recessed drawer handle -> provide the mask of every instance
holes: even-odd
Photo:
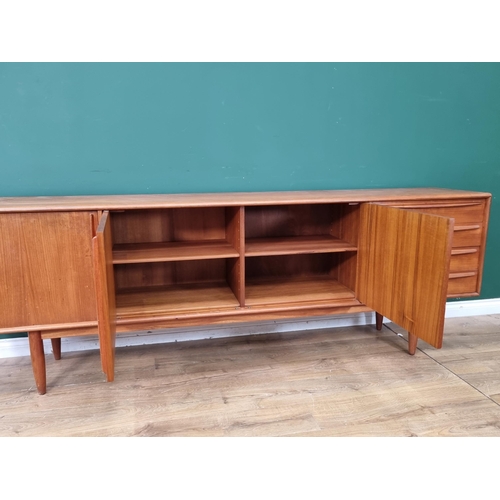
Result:
[[[458,278],[469,277],[477,275],[477,272],[458,272],[456,273],[450,273],[449,278],[450,279],[456,279]]]
[[[457,231],[463,231],[479,229],[481,228],[481,225],[477,224],[473,224],[475,225],[469,225],[455,226],[454,229],[455,233]]]
[[[461,207],[465,207],[481,205],[483,202],[464,202],[460,203],[456,203],[434,204],[425,204],[403,205],[390,205],[396,208],[426,209],[429,208],[440,208]]]
[[[479,250],[476,248],[466,248],[464,249],[453,249],[451,253],[452,255],[456,255],[471,254],[475,253]]]

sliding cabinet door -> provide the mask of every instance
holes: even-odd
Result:
[[[95,293],[92,271],[92,240],[95,214],[91,212],[46,212],[42,213],[0,213],[0,329],[6,332],[47,329],[54,325],[67,328],[93,325],[96,320]]]
[[[357,298],[366,305],[402,327],[415,336],[438,348],[442,347],[442,341],[453,229],[453,219],[374,204],[364,204],[361,208],[361,223],[358,249]]]

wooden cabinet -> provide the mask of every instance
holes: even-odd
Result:
[[[376,190],[170,195],[139,195],[0,199],[0,247],[1,307],[7,311],[0,320],[0,332],[28,331],[38,391],[45,393],[45,371],[42,338],[51,338],[56,353],[62,336],[99,333],[102,367],[110,382],[114,376],[115,337],[119,332],[221,323],[327,315],[376,310],[378,328],[384,315],[410,332],[410,353],[414,353],[418,337],[440,349],[442,342],[446,297],[478,296],[481,282],[490,200],[490,194],[440,189],[390,189]]]

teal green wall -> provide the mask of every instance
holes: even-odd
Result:
[[[494,195],[482,298],[500,297],[500,212],[497,201],[500,194],[500,64],[405,63],[195,64],[114,64],[20,64],[0,63],[0,196],[276,190],[433,186],[489,191]]]

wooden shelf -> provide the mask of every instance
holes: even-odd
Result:
[[[238,257],[239,253],[234,248],[231,244],[224,240],[207,240],[205,241],[180,242],[145,243],[125,244],[114,245],[113,250],[113,264],[119,264],[176,261],[194,260]]]
[[[116,294],[116,300],[117,320],[137,319],[144,318],[150,319],[156,316],[170,316],[175,317],[191,313],[208,314],[215,311],[232,310],[239,307],[239,303],[228,285],[223,282],[210,282],[208,283],[201,283],[142,288],[122,291]]]
[[[318,236],[304,236],[290,237],[268,238],[251,238],[246,241],[245,255],[250,257],[254,256],[279,255],[325,253],[352,251],[357,251],[357,247],[335,237],[323,235]]]
[[[354,292],[337,281],[328,276],[311,276],[307,277],[292,277],[247,279],[245,306],[267,306],[271,304],[286,304],[295,305],[298,303],[325,302],[332,303],[338,301],[344,301],[352,299],[354,303],[358,304]]]

